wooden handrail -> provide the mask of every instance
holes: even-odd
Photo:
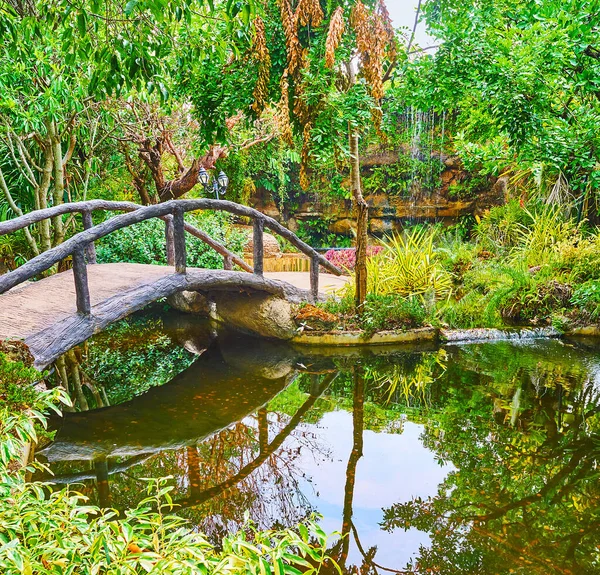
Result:
[[[91,211],[119,211],[130,212],[145,207],[131,202],[96,200],[91,200],[86,202],[66,203],[59,206],[38,210],[4,222],[0,222],[0,235],[5,235],[19,230],[49,218],[67,214],[81,212],[83,217],[84,229],[92,228]],[[252,272],[252,268],[242,259],[201,230],[186,222],[185,227],[186,232],[201,240],[227,260],[229,259],[245,271]],[[93,243],[88,245],[86,251],[87,259],[89,264],[95,263],[95,249]],[[166,221],[171,216],[163,216],[162,219]],[[175,265],[171,261],[169,265]]]
[[[226,211],[239,216],[250,217],[255,221],[254,230],[255,251],[254,272],[262,275],[262,230],[266,227],[285,238],[302,252],[311,258],[311,292],[316,299],[318,291],[318,268],[323,267],[336,275],[341,275],[342,271],[327,260],[277,221],[252,208],[224,200],[198,199],[196,200],[173,200],[152,206],[142,206],[128,202],[115,202],[99,200],[66,204],[29,213],[14,219],[0,223],[0,235],[8,234],[48,218],[55,217],[69,213],[80,212],[84,218],[84,228],[89,225],[91,217],[87,214],[97,210],[129,212],[114,217],[93,227],[89,227],[55,247],[33,258],[18,268],[0,277],[0,294],[45,271],[63,259],[82,249],[90,256],[92,252],[88,248],[94,242],[117,230],[152,218],[173,219],[175,254],[175,266],[179,272],[185,272],[185,240],[181,233],[182,221],[184,230],[204,241],[224,256],[226,262],[230,260],[250,272],[249,266],[234,254],[200,230],[183,222],[183,213],[202,210]],[[256,255],[260,261],[257,265]]]

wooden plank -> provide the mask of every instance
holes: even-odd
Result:
[[[313,256],[311,259],[310,270],[310,289],[313,302],[315,302],[318,300],[319,280],[319,275],[320,263],[319,259]]]
[[[263,275],[264,261],[263,262],[264,254],[264,220],[261,218],[255,218],[253,222],[253,258],[254,274],[261,276]]]
[[[87,269],[84,248],[79,248],[74,251],[72,256],[73,268],[73,274],[75,282],[76,294],[76,304],[78,312],[85,315],[89,315],[91,308]]]
[[[90,242],[86,247],[86,255],[88,264],[93,265],[97,263],[97,258],[95,246],[94,242]],[[92,212],[88,210],[84,210],[82,213],[83,226],[84,230],[91,229],[93,226]]]
[[[173,234],[174,256],[175,268],[177,273],[185,274],[186,270],[186,252],[185,229],[184,212],[179,206],[175,206],[173,213]]]

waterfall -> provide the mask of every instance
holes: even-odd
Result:
[[[443,162],[444,154],[443,149],[446,133],[446,111],[438,112],[431,108],[424,111],[413,105],[406,107],[398,116],[398,130],[405,144],[404,152],[406,160],[411,162],[402,176],[405,186],[402,191],[406,198],[407,208],[407,224],[416,224],[417,205],[424,192],[436,192],[439,173],[438,166]]]

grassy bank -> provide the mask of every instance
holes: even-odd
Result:
[[[560,330],[598,323],[600,316],[600,230],[565,214],[560,208],[541,204],[524,206],[514,199],[504,206],[492,209],[485,217],[475,220],[470,228],[462,225],[449,228],[427,225],[411,228],[402,235],[386,239],[381,252],[368,259],[368,297],[361,315],[355,314],[353,284],[349,285],[339,300],[321,304],[319,312],[300,311],[297,322],[302,329],[323,331],[342,330],[363,330],[367,335],[384,330],[405,330],[425,326],[465,329],[485,327],[501,328],[516,326],[553,326]]]

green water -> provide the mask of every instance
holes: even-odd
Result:
[[[593,342],[544,340],[475,344],[437,348],[321,349],[298,348],[215,332],[211,325],[180,316],[141,316],[126,327],[117,327],[90,342],[83,367],[104,390],[111,407],[67,415],[59,424],[55,441],[40,453],[61,483],[74,483],[95,502],[122,510],[135,505],[144,495],[147,477],[172,476],[173,494],[179,512],[216,540],[243,524],[245,511],[260,527],[291,526],[316,511],[326,531],[343,533],[331,551],[349,572],[469,574],[600,574],[600,349]]]

